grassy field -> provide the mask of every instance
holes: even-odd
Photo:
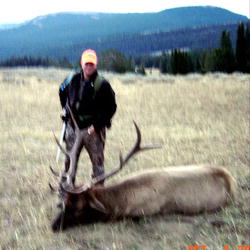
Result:
[[[113,120],[112,129],[107,132],[107,141],[105,151],[105,164],[107,172],[119,164],[119,150],[125,155],[135,141],[135,133],[132,121],[136,121],[142,131],[142,144],[162,144],[162,149],[141,153],[132,159],[122,172],[109,181],[109,183],[137,170],[174,165],[209,163],[216,166],[222,166],[228,169],[236,179],[239,186],[236,202],[217,213],[194,216],[186,216],[174,215],[145,218],[137,222],[128,219],[117,222],[101,223],[85,226],[76,227],[61,233],[53,234],[50,228],[50,223],[57,210],[55,204],[58,198],[49,192],[48,181],[56,185],[57,181],[49,171],[49,164],[59,171],[63,164],[63,155],[58,166],[55,161],[57,147],[53,137],[53,130],[59,138],[62,125],[59,116],[61,112],[58,96],[58,87],[69,72],[65,70],[36,68],[38,69],[0,69],[0,224],[0,249],[100,249],[104,250],[123,249],[162,249],[177,250],[187,249],[191,245],[206,245],[210,250],[224,249],[224,245],[228,245],[231,249],[238,249],[238,245],[250,245],[250,231],[250,150],[250,133],[249,129],[250,107],[250,75],[236,74],[231,75],[217,74],[177,76],[160,75],[156,72],[146,76],[104,74],[110,81],[116,93],[118,108]],[[91,166],[87,154],[83,152],[79,166],[77,183],[85,183],[90,180]]]

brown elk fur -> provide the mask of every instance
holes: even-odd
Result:
[[[67,191],[64,199],[65,211],[58,214],[52,224],[52,228],[55,232],[60,229],[76,223],[85,223],[113,218],[146,216],[160,213],[164,214],[175,213],[193,214],[212,211],[221,208],[234,198],[236,188],[236,184],[229,172],[223,168],[205,166],[192,166],[170,167],[145,171],[127,178],[116,183],[105,186],[94,186],[79,194],[74,194]]]

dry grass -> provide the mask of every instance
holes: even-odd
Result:
[[[158,216],[142,219],[138,222],[127,220],[76,227],[59,234],[53,234],[50,229],[50,222],[56,211],[55,205],[56,197],[49,193],[48,182],[56,183],[48,169],[49,164],[59,170],[63,162],[62,158],[59,165],[55,164],[56,145],[53,139],[52,130],[59,136],[62,123],[59,118],[60,108],[58,98],[58,85],[69,72],[56,69],[37,69],[12,69],[0,70],[0,177],[0,243],[1,249],[187,249],[190,244],[207,245],[207,249],[222,249],[226,243],[234,250],[239,245],[249,245],[250,227],[249,222],[250,208],[249,180],[250,155],[249,148],[250,75],[235,74],[231,75],[218,74],[178,76],[161,76],[157,73],[144,77],[125,75],[104,74],[110,81],[117,95],[118,110],[113,120],[112,129],[107,133],[106,156],[106,167],[107,171],[117,166],[119,150],[125,153],[129,150],[135,139],[135,132],[132,124],[133,120],[137,121],[142,133],[143,144],[159,143],[163,145],[162,149],[140,154],[134,158],[114,180],[139,169],[153,168],[172,165],[208,163],[225,167],[230,170],[240,186],[236,202],[222,211],[212,214],[204,214],[192,217],[175,215],[169,216]],[[86,182],[90,177],[90,161],[84,151],[79,168],[78,183]]]

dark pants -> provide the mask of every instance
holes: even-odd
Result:
[[[92,178],[99,176],[104,174],[104,150],[106,134],[106,129],[104,128],[97,132],[91,135],[88,134],[88,128],[82,130],[83,132],[83,138],[82,147],[85,147],[89,155],[92,165],[92,172],[93,170]],[[75,133],[73,128],[70,123],[68,121],[64,140],[65,142],[67,151],[70,151],[74,143],[75,139]],[[66,157],[65,164],[65,171],[67,172],[69,168],[70,164],[70,160]],[[73,182],[76,181],[74,177]]]

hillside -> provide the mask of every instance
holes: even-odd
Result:
[[[118,38],[120,45],[125,33],[126,40],[128,36],[150,35],[161,32],[169,32],[174,30],[187,28],[206,27],[213,25],[223,25],[249,20],[245,17],[217,7],[183,7],[179,8],[169,9],[155,13],[145,13],[141,14],[135,13],[124,14],[84,13],[59,13],[38,17],[15,28],[0,30],[0,57],[2,60],[12,56],[28,55],[39,56],[50,56],[60,58],[74,54],[70,59],[75,60],[77,55],[79,55],[81,50],[85,48],[94,42],[99,51],[104,50],[107,46],[101,44],[108,42],[109,38],[120,37]],[[119,46],[115,49],[122,50]],[[154,43],[147,46],[154,46]]]
[[[175,48],[179,48],[187,50],[191,50],[208,49],[214,48],[218,46],[222,31],[226,30],[230,32],[230,37],[235,45],[236,40],[238,24],[236,22],[235,24],[217,25],[193,28],[179,29],[171,31],[146,34],[120,35],[115,35],[101,40],[76,44],[73,49],[70,53],[75,56],[75,51],[79,51],[83,47],[94,47],[98,51],[106,50],[112,48],[121,52],[128,56],[140,55],[153,54],[161,54],[163,50],[171,50]],[[70,54],[66,54],[70,51],[70,47],[64,47],[64,54],[70,57]]]

